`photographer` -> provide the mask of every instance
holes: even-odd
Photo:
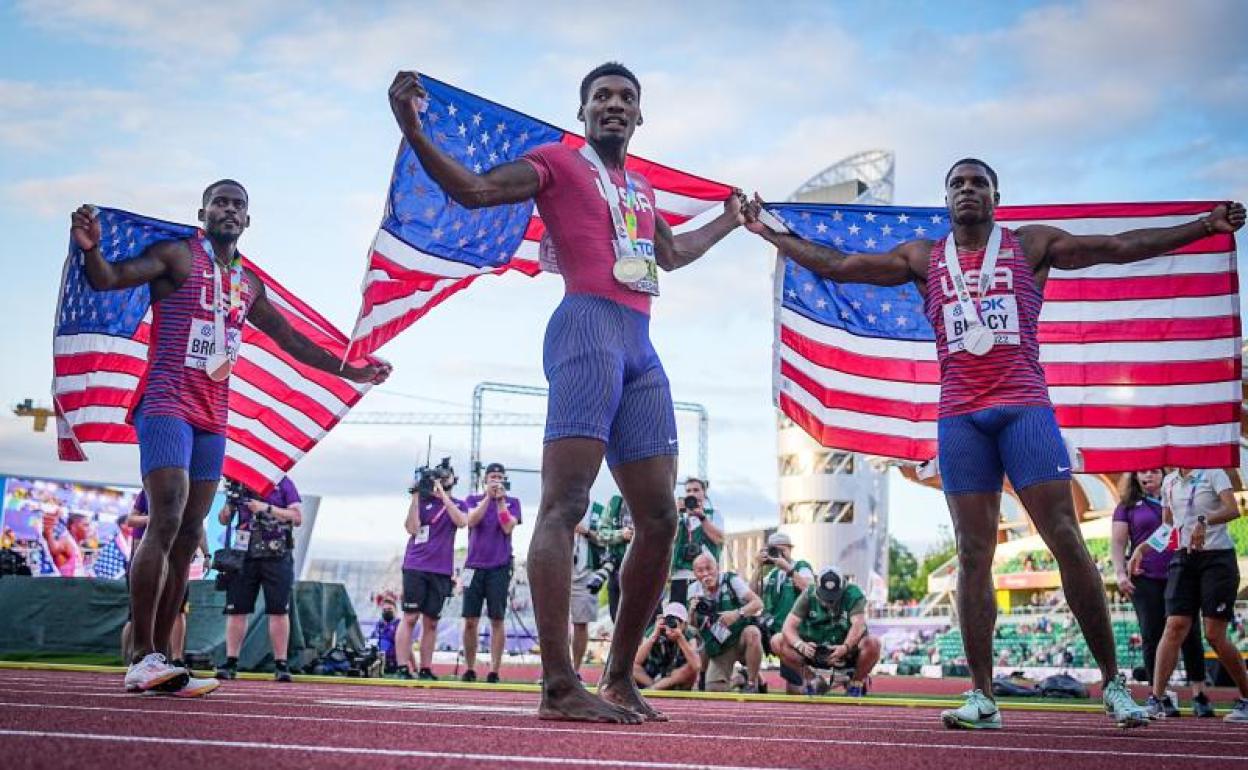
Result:
[[[599,594],[602,587],[615,572],[615,563],[608,561],[600,561],[595,554],[596,550],[591,541],[590,523],[593,516],[592,507],[575,527],[574,534],[572,576],[569,611],[572,628],[571,648],[573,666],[579,676],[589,642],[589,624],[597,620],[599,605]]]
[[[800,595],[784,622],[782,632],[772,638],[772,647],[791,673],[802,672],[799,676],[786,680],[788,692],[800,692],[803,687],[822,690],[821,683],[815,681],[810,668],[851,671],[845,693],[853,698],[866,695],[866,678],[879,660],[881,646],[878,639],[867,634],[866,597],[858,586],[844,583],[839,573],[830,568],[820,573],[817,582]]]
[[[467,505],[449,495],[457,479],[447,457],[435,468],[419,468],[405,524],[409,537],[402,569],[403,580],[402,619],[395,635],[396,657],[399,677],[412,680],[412,635],[417,618],[421,619],[420,666],[416,679],[437,680],[431,669],[440,616],[446,600],[451,596],[455,537],[457,529],[468,525]]]
[[[685,497],[678,500],[678,523],[670,576],[669,600],[680,603],[687,603],[690,584],[694,581],[693,562],[698,555],[706,553],[718,561],[724,541],[724,522],[706,498],[707,482],[691,476],[685,483]]]
[[[760,692],[759,673],[763,652],[761,631],[753,621],[762,609],[763,602],[740,577],[730,571],[721,575],[717,561],[710,554],[704,553],[693,560],[693,571],[697,580],[689,589],[691,623],[698,629],[703,644],[706,673],[705,689],[709,691],[725,691],[729,689],[736,662],[745,663],[747,676],[744,691],[750,693]]]
[[[1229,477],[1223,470],[1179,468],[1168,475],[1162,483],[1163,527],[1140,545],[1132,556],[1128,571],[1131,576],[1141,575],[1146,552],[1163,549],[1170,544],[1170,527],[1179,532],[1179,548],[1169,563],[1165,596],[1167,617],[1165,627],[1157,649],[1151,694],[1146,705],[1151,718],[1165,716],[1166,687],[1177,663],[1180,649],[1197,615],[1203,615],[1205,637],[1226,672],[1239,690],[1239,697],[1225,719],[1229,722],[1248,722],[1248,674],[1243,659],[1227,635],[1227,627],[1234,618],[1234,605],[1239,588],[1240,576],[1234,542],[1226,525],[1240,516]]]
[[[589,525],[589,539],[595,547],[596,569],[606,569],[611,564],[606,582],[608,593],[608,606],[611,619],[615,620],[620,596],[619,573],[633,536],[632,515],[621,495],[614,495],[605,507],[595,503],[592,507]]]
[[[466,682],[476,681],[475,663],[479,639],[479,620],[484,603],[491,623],[490,649],[491,667],[486,682],[498,683],[506,636],[505,621],[512,571],[511,536],[515,526],[521,522],[521,508],[519,500],[506,494],[510,487],[504,466],[496,462],[486,466],[484,493],[471,495],[465,501],[468,509],[469,545],[463,572],[467,573],[463,599],[463,641],[466,670],[460,679]]]
[[[302,524],[302,504],[300,495],[292,482],[285,476],[267,497],[259,499],[249,490],[234,482],[227,485],[227,503],[219,513],[220,524],[230,527],[236,516],[230,547],[244,554],[241,569],[232,573],[224,573],[226,596],[226,662],[215,670],[218,679],[235,679],[237,674],[238,658],[246,631],[247,619],[254,610],[257,595],[263,588],[269,635],[275,661],[275,681],[290,682],[291,676],[287,662],[290,629],[289,606],[294,584],[293,528]]]
[[[701,667],[701,654],[698,634],[688,627],[688,613],[683,605],[673,602],[666,605],[652,628],[647,630],[634,661],[634,678],[638,687],[659,690],[691,690],[696,684]]]
[[[771,643],[772,637],[778,635],[784,622],[798,598],[814,581],[813,569],[806,561],[792,559],[793,541],[786,533],[776,532],[769,536],[766,547],[755,555],[755,569],[750,588],[763,598],[763,613],[759,621],[765,654],[775,654]],[[787,664],[781,661],[781,676],[787,683],[800,678],[799,672],[788,670]]]

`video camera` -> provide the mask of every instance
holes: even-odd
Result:
[[[451,484],[443,484],[444,488],[451,486],[457,477],[450,463],[450,457],[445,457],[435,466],[425,465],[417,468],[414,474],[415,482],[408,490],[409,494],[418,493],[423,496],[430,496],[434,494],[435,481],[451,481]]]

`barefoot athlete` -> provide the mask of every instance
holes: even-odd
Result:
[[[225,453],[229,376],[241,343],[243,322],[248,319],[287,353],[304,364],[361,383],[382,381],[390,374],[388,365],[340,368],[340,360],[295,330],[267,299],[262,281],[243,265],[236,243],[249,224],[247,193],[239,183],[223,179],[205,188],[198,217],[203,229],[192,238],[154,243],[136,257],[109,263],[100,252],[101,227],[94,208],[85,204],[71,215],[71,236],[85,255],[85,271],[93,289],[105,292],[149,284],[153,308],[147,368],[133,396],[130,414],[139,441],[141,471],[151,518],[131,565],[132,660],[124,679],[128,691],[160,690],[189,696],[211,691],[211,681],[192,679],[186,669],[167,661],[172,628],[182,605],[190,560],[199,543],[205,517],[217,488]]]
[[[645,628],[659,602],[670,559],[676,519],[673,495],[676,479],[677,433],[668,382],[648,335],[650,298],[658,293],[657,266],[670,271],[690,264],[740,224],[743,200],[738,191],[726,201],[724,213],[697,230],[676,235],[655,211],[654,191],[644,175],[624,170],[629,140],[641,121],[639,80],[624,66],[612,62],[594,69],[582,80],[577,118],[585,124],[586,147],[580,150],[554,142],[477,175],[437,148],[422,129],[420,104],[427,94],[416,72],[399,72],[390,89],[391,108],[404,135],[425,170],[452,199],[469,209],[534,200],[550,239],[543,247],[549,263],[552,246],[567,292],[547,326],[543,355],[549,393],[542,465],[542,495],[528,561],[543,667],[541,713],[542,718],[633,723],[662,717],[639,696],[632,675],[633,660]],[[589,492],[604,457],[634,517],[635,535],[621,574],[622,599],[598,698],[588,693],[576,678],[569,652],[568,626],[574,529],[589,506]]]
[[[1245,210],[1239,202],[1220,205],[1204,218],[1173,227],[1134,230],[1111,236],[1077,236],[1051,226],[1029,225],[1010,231],[993,222],[999,198],[997,175],[983,160],[963,159],[954,164],[945,178],[946,203],[952,227],[951,236],[939,241],[913,239],[883,254],[847,254],[774,231],[758,220],[762,202],[756,198],[746,209],[747,227],[776,246],[780,252],[820,276],[836,281],[893,286],[913,281],[925,298],[925,312],[935,331],[941,378],[938,428],[939,466],[958,544],[958,616],[974,686],[962,707],[943,712],[942,720],[950,728],[1001,728],[1001,716],[991,695],[992,643],[997,611],[991,575],[999,521],[1003,474],[1007,474],[1023,505],[1058,562],[1064,593],[1103,676],[1105,709],[1118,725],[1133,727],[1147,723],[1147,712],[1133,701],[1117,665],[1114,640],[1101,577],[1081,538],[1070,489],[1071,463],[1057,425],[1040,362],[1037,327],[1049,269],[1078,269],[1100,264],[1125,264],[1163,254],[1209,235],[1234,233],[1245,223]]]

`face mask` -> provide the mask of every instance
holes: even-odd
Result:
[[[386,622],[391,622],[395,617],[395,612],[388,610],[382,612],[382,619]]]

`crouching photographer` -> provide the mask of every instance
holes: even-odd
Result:
[[[271,493],[261,499],[241,484],[228,481],[226,492],[227,501],[219,513],[219,521],[228,528],[226,546],[213,560],[226,590],[226,662],[215,670],[218,679],[235,679],[248,618],[254,610],[258,594],[263,589],[270,641],[275,659],[275,681],[291,682],[287,659],[290,632],[289,607],[294,581],[293,528],[302,524],[302,503],[298,491],[288,478],[283,478]]]
[[[786,533],[776,532],[769,536],[766,547],[755,555],[755,569],[750,587],[763,599],[763,611],[758,623],[761,632],[765,654],[777,655],[772,644],[772,639],[780,634],[784,622],[799,597],[814,581],[813,571],[808,561],[794,560],[792,554],[793,546],[792,539]],[[789,694],[802,691],[801,686],[792,684],[793,680],[801,682],[800,673],[789,668],[782,659],[780,675],[786,682]]]
[[[772,638],[772,647],[784,663],[788,673],[786,680],[790,693],[802,689],[809,693],[825,692],[830,683],[814,675],[811,669],[831,670],[833,679],[847,677],[846,694],[852,697],[860,697],[866,694],[866,678],[879,660],[881,646],[878,640],[867,632],[865,594],[854,584],[844,584],[840,574],[829,568],[821,572],[816,582],[799,597],[784,622],[783,631]]]
[[[746,679],[742,691],[749,693],[763,692],[760,688],[759,671],[763,654],[762,635],[755,621],[763,606],[763,602],[740,577],[731,572],[720,573],[718,562],[705,552],[692,561],[696,582],[689,587],[691,622],[698,631],[703,644],[706,673],[705,689],[709,691],[727,691],[731,687],[735,664],[742,663],[746,666]]]
[[[691,690],[695,686],[701,669],[700,644],[697,634],[688,625],[688,614],[685,607],[673,602],[666,605],[652,628],[647,631],[635,658],[634,665],[634,678],[638,687],[656,690]]]

